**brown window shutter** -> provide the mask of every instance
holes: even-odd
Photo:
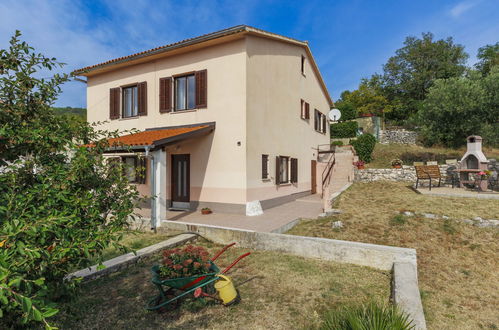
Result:
[[[268,155],[262,155],[262,179],[267,179],[268,177]]]
[[[317,132],[318,130],[319,125],[318,118],[318,112],[315,108],[314,115],[314,128]]]
[[[298,160],[295,158],[291,158],[291,182],[293,183],[297,183],[298,181]]]
[[[306,103],[305,106],[305,119],[310,119],[310,107],[309,103]]]
[[[327,127],[326,129],[327,122],[326,117],[323,113],[322,116],[322,133],[326,133],[327,131]]]
[[[202,70],[200,71],[196,71],[195,75],[196,93],[195,91],[196,98],[196,107],[199,108],[206,108],[207,106],[207,70]]]
[[[304,102],[302,98],[300,101],[300,117],[303,119],[305,119],[306,116],[304,106]]]
[[[111,88],[110,91],[110,118],[111,120],[120,118],[120,88]]]
[[[138,83],[137,87],[138,101],[137,99],[138,109],[138,114],[139,116],[143,116],[147,115],[147,82],[140,82],[142,83]]]
[[[160,78],[160,84],[159,99],[160,97],[159,103],[160,107],[159,109],[160,113],[164,113],[171,112],[172,108],[172,80],[171,76],[166,78]]]
[[[278,156],[276,156],[276,163],[275,168],[276,172],[275,173],[275,181],[276,185],[280,185],[280,157]]]

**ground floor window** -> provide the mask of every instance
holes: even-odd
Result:
[[[282,156],[278,158],[280,158],[279,171],[279,183],[288,183],[289,179],[289,157]]]
[[[108,162],[115,164],[115,165],[120,164],[122,167],[122,173],[128,180],[131,183],[146,184],[146,175],[147,165],[146,158],[137,156],[120,156],[118,157],[112,157],[108,158]]]
[[[268,155],[264,154],[262,156],[262,179],[264,180],[268,179],[269,175],[268,170]]]

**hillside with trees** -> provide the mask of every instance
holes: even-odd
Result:
[[[423,33],[420,39],[412,36],[407,37],[402,47],[384,64],[382,73],[375,73],[371,77],[362,79],[357,89],[352,91],[343,91],[336,105],[344,115],[342,119],[346,120],[367,114],[383,117],[387,124],[411,128],[419,131],[425,145],[440,145],[450,147],[458,147],[465,143],[464,137],[473,134],[481,135],[489,146],[499,146],[499,42],[479,48],[477,56],[478,62],[472,67],[466,64],[469,57],[463,46],[455,43],[452,37],[436,40],[432,33]]]

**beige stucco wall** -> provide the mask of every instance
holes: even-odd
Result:
[[[327,98],[320,86],[318,78],[313,71],[308,57],[305,64],[305,74],[301,74],[301,55],[307,56],[305,50],[298,46],[249,35],[246,40],[247,46],[247,97],[246,101],[247,143],[246,147],[247,169],[247,200],[263,200],[310,190],[311,186],[311,160],[316,159],[316,151],[312,149],[321,144],[329,144],[329,126],[325,135],[314,131],[314,108],[327,115],[330,108]],[[298,159],[298,185],[277,185],[275,181],[275,156],[288,156]],[[261,180],[261,154],[268,154],[270,160],[269,171],[272,180],[268,181]],[[310,104],[310,120],[301,120],[300,105],[301,98]],[[318,169],[317,176],[322,175]]]
[[[175,148],[167,148],[167,168],[170,168],[171,153],[191,153],[191,200],[233,203],[245,203],[246,175],[246,164],[244,144],[246,137],[245,123],[246,89],[246,60],[244,39],[232,42],[125,68],[94,76],[88,78],[87,98],[88,122],[108,121],[98,127],[110,130],[125,130],[134,129],[143,130],[149,128],[192,124],[208,122],[216,122],[216,130],[207,136],[179,143]],[[193,111],[160,114],[159,109],[159,78],[207,68],[208,74],[208,108]],[[109,121],[109,88],[147,80],[147,92],[148,114],[142,117]],[[150,186],[140,184],[139,189],[144,193],[150,190]],[[169,170],[167,170],[167,193],[169,199]],[[238,140],[242,142],[242,146],[237,145]]]
[[[105,73],[88,77],[87,102],[89,122],[108,121],[99,127],[111,130],[143,129],[209,122],[216,122],[215,132],[167,148],[167,171],[165,180],[167,199],[170,199],[171,154],[191,154],[191,201],[243,204],[248,201],[269,199],[311,190],[311,160],[316,159],[316,149],[319,144],[329,144],[329,126],[325,135],[314,131],[314,108],[325,114],[329,111],[329,103],[307,58],[304,76],[301,72],[301,56],[306,54],[305,49],[299,46],[254,36],[246,36],[238,40]],[[159,114],[159,78],[202,69],[208,69],[208,108],[195,111]],[[109,120],[109,89],[141,81],[148,81],[148,116],[129,119]],[[278,155],[298,158],[298,184],[276,186],[275,181],[275,159]],[[272,180],[261,181],[261,154],[269,154],[269,171]],[[300,116],[300,98],[310,104],[310,120],[302,120]],[[146,184],[138,187],[144,195],[150,195],[150,185]],[[322,175],[318,168],[317,176]]]

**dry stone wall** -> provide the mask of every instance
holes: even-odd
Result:
[[[385,168],[379,169],[375,168],[359,170],[360,169],[355,169],[355,181],[363,182],[384,181],[397,181],[395,182],[405,181],[416,182],[416,174],[414,166],[404,166],[400,169],[394,168]],[[446,176],[446,172],[448,165],[439,165],[440,172],[443,178]],[[419,182],[424,184],[427,180],[423,180]]]
[[[403,129],[397,129],[395,130],[382,130],[380,133],[380,142],[383,144],[405,144],[412,145],[416,144],[417,134],[416,132]]]

